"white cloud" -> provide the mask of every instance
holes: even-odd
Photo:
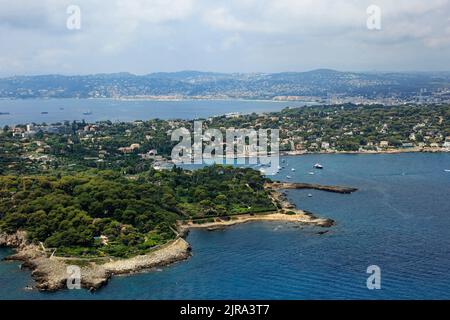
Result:
[[[227,31],[237,31],[242,30],[247,27],[245,23],[237,19],[226,9],[222,7],[218,7],[220,8],[215,8],[211,10],[204,12],[203,17],[204,21],[210,26],[219,29]]]
[[[223,40],[222,43],[221,48],[224,50],[228,50],[241,43],[242,43],[242,38],[238,34],[234,34],[234,35],[228,37]]]
[[[117,0],[117,4],[115,8],[113,8],[119,12],[119,17],[124,20],[142,22],[158,23],[170,21],[181,20],[187,17],[192,13],[193,7],[193,0],[137,0],[133,1],[127,0]]]
[[[270,1],[266,0],[258,1],[251,0],[231,1],[228,7],[209,8],[205,14],[205,22],[212,27],[226,31],[235,31],[286,34],[309,36],[329,35],[358,32],[362,34],[367,33],[366,24],[367,15],[366,8],[374,1],[370,0],[277,0]],[[377,4],[381,9],[384,28],[384,37],[398,39],[407,36],[411,38],[426,38],[441,32],[439,22],[446,19],[450,11],[450,0],[430,0],[426,1],[420,0],[378,0]]]
[[[412,69],[425,64],[426,57],[433,56],[433,68],[450,69],[450,63],[446,55],[450,53],[450,0],[206,0],[39,0],[0,0],[0,30],[2,74],[63,72],[76,73],[129,71],[142,73],[176,68],[228,71],[270,71],[320,67],[349,67],[372,69],[371,61],[379,61],[378,66],[387,69],[408,68],[407,62]],[[366,29],[366,8],[372,4],[380,5],[382,12],[382,31],[373,32]],[[71,3],[81,6],[82,28],[78,31],[66,30],[67,8]],[[398,60],[396,55],[408,58]],[[440,49],[438,53],[433,52],[436,48]]]

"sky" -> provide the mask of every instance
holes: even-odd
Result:
[[[328,68],[346,71],[450,71],[450,0],[73,0],[0,0],[0,76],[48,74],[83,74],[125,72],[140,74],[186,70],[226,72],[266,72],[305,71],[320,68]],[[367,19],[379,22],[380,29],[368,28]],[[379,7],[379,16],[366,10],[372,5]],[[76,11],[72,11],[74,4],[79,10],[79,19]]]

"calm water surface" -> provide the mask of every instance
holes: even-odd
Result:
[[[116,121],[127,121],[144,120],[157,118],[164,119],[190,119],[220,115],[231,112],[250,113],[255,112],[259,113],[263,112],[278,111],[288,106],[300,106],[312,103],[303,102],[246,101],[240,100],[194,100],[172,101],[137,100],[133,101],[102,99],[42,99],[14,100],[0,99],[0,113],[6,114],[0,114],[0,126],[8,125],[44,122],[48,124],[65,121],[84,120],[90,122],[105,120]],[[83,113],[92,113],[87,116]]]

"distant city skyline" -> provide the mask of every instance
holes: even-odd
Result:
[[[325,70],[333,71],[344,74],[352,73],[364,75],[373,74],[398,74],[402,75],[413,74],[437,74],[441,73],[446,74],[450,74],[450,66],[448,70],[408,70],[404,71],[398,70],[341,70],[330,68],[322,68],[318,67],[318,68],[303,70],[288,70],[269,72],[256,71],[250,72],[234,71],[236,72],[223,72],[212,70],[186,70],[164,71],[154,71],[146,73],[135,73],[124,70],[120,71],[83,73],[58,73],[22,74],[0,75],[0,79],[7,79],[17,77],[27,77],[52,76],[75,77],[95,76],[104,75],[110,75],[127,74],[140,77],[145,76],[151,76],[160,74],[173,75],[181,73],[193,73],[206,74],[239,75],[255,75],[262,74],[260,75],[293,74],[303,74]]]
[[[53,74],[74,75],[126,72],[140,75],[158,72],[171,72],[190,70],[230,73],[258,73],[301,72],[324,68],[342,71],[372,72],[450,71],[450,0],[394,0],[350,0],[228,0],[117,0],[113,1],[59,0],[25,1],[0,0],[0,39],[2,46],[0,53],[0,76]],[[381,30],[369,30],[367,26],[367,8],[373,4],[380,8]],[[76,5],[80,10],[79,29],[72,30],[67,27],[68,19],[73,18],[74,11],[67,9]]]

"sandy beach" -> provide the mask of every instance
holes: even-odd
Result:
[[[198,224],[192,221],[190,221],[180,226],[180,228],[193,229],[205,229],[212,230],[219,229],[243,223],[261,221],[272,221],[289,222],[314,225],[322,227],[328,227],[334,224],[334,220],[328,219],[318,218],[301,210],[295,209],[289,209],[292,214],[288,214],[280,212],[266,214],[250,215],[251,214],[231,216],[226,219],[222,218],[214,218],[215,222],[210,222]]]

